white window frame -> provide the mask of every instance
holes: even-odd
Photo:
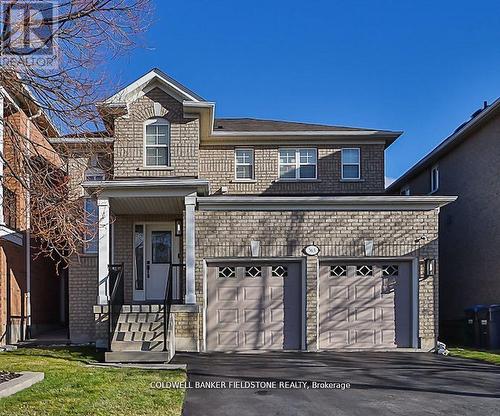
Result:
[[[239,147],[234,149],[234,161],[235,165],[234,172],[234,180],[240,182],[250,181],[254,181],[255,179],[255,155],[254,150],[253,148],[243,147]],[[251,151],[251,162],[250,164],[242,163],[238,163],[237,158],[237,152],[240,150]],[[238,178],[237,175],[237,167],[239,166],[251,166],[252,168],[252,174],[250,178]]]
[[[83,253],[85,254],[89,254],[93,255],[98,254],[98,222],[95,225],[95,233],[93,237],[93,241],[94,239],[96,243],[96,245],[95,249],[90,249],[87,242],[86,241],[83,245]],[[87,214],[88,216],[87,203],[89,201],[94,201],[97,213],[96,217],[96,221],[98,221],[99,215],[98,212],[97,200],[95,198],[89,197],[85,197],[84,200],[84,208],[85,222],[87,225]],[[87,235],[85,235],[85,240],[87,239]]]
[[[278,150],[278,181],[312,181],[317,180],[318,176],[318,149],[314,147],[280,147]],[[280,155],[282,150],[295,150],[295,178],[281,178],[281,166],[287,164],[282,164]],[[315,176],[312,178],[302,178],[298,176],[300,171],[300,166],[311,166],[314,164],[308,163],[300,163],[300,150],[311,150],[315,152],[315,158],[316,162],[314,163],[315,169]]]
[[[353,181],[360,180],[361,178],[361,149],[359,148],[342,148],[341,151],[341,179],[347,181]],[[347,150],[356,150],[358,154],[358,163],[345,163],[344,160],[344,151],[346,151]],[[358,176],[355,178],[348,178],[344,177],[344,166],[357,166],[358,168]]]
[[[430,189],[431,189],[430,193],[433,193],[438,191],[439,187],[439,165],[435,164],[431,169],[430,174]],[[434,172],[437,174],[435,176],[436,180],[434,180]]]
[[[401,188],[400,193],[400,195],[405,196],[410,196],[411,194],[409,185],[405,185],[405,186]]]
[[[143,131],[143,166],[146,168],[151,169],[160,168],[158,169],[171,167],[171,125],[169,121],[163,118],[159,117],[155,117],[147,120],[144,122]],[[163,125],[167,126],[167,144],[147,145],[146,136],[147,126],[152,124]],[[167,148],[167,165],[147,165],[147,148]]]
[[[104,181],[105,179],[105,173],[103,169],[96,167],[90,167],[92,168],[88,168],[85,172],[85,181]]]

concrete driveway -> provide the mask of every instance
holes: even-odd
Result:
[[[176,354],[175,363],[188,363],[188,375],[190,383],[216,381],[234,385],[239,382],[258,381],[267,383],[266,387],[243,389],[231,388],[215,389],[188,389],[183,415],[192,416],[303,415],[358,415],[362,416],[389,415],[500,415],[500,367],[457,358],[445,357],[422,353],[287,353],[234,354]],[[310,388],[313,381],[350,383],[350,389],[272,388],[286,381],[307,382]]]

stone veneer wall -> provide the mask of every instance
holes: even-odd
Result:
[[[423,259],[427,257],[438,258],[438,210],[425,211],[285,211],[281,212],[233,211],[196,211],[196,244],[197,250],[196,273],[196,290],[198,303],[203,305],[203,259],[219,257],[250,257],[250,240],[260,240],[262,257],[283,256],[303,256],[301,251],[304,246],[314,243],[321,247],[320,257],[307,257],[307,345],[310,350],[316,349],[317,333],[317,279],[318,261],[321,257],[356,256],[363,256],[363,245],[365,240],[373,240],[375,247],[374,256],[407,256],[418,257],[420,261],[419,292],[419,332],[422,348],[429,349],[434,346],[437,335],[438,300],[438,278],[437,274],[432,278],[423,279]],[[200,339],[204,336],[200,329]]]
[[[278,149],[282,146],[276,145],[264,145],[246,146],[254,149],[255,181],[249,182],[235,181],[235,162],[234,149],[242,146],[201,146],[200,151],[200,177],[209,180],[212,192],[217,192],[221,186],[227,186],[229,194],[343,194],[359,193],[370,194],[384,192],[384,144],[379,144],[344,146],[336,145],[318,145],[310,146],[318,149],[318,179],[314,181],[278,181]],[[359,147],[361,151],[361,181],[341,181],[341,147]],[[295,147],[309,147],[303,145]]]

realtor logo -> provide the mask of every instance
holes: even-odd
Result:
[[[0,0],[0,23],[1,27],[0,48],[0,62],[3,67],[15,68],[21,66],[34,66],[44,68],[52,68],[56,66],[57,60],[54,18],[56,10],[56,2],[50,0],[46,1],[26,0]]]

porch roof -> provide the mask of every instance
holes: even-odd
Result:
[[[180,214],[184,209],[185,201],[185,197],[193,194],[202,195],[207,195],[209,192],[209,181],[197,179],[141,178],[139,179],[134,179],[103,181],[88,181],[81,184],[85,189],[97,194],[99,199],[109,199],[110,207],[114,214],[130,215],[175,214]]]

